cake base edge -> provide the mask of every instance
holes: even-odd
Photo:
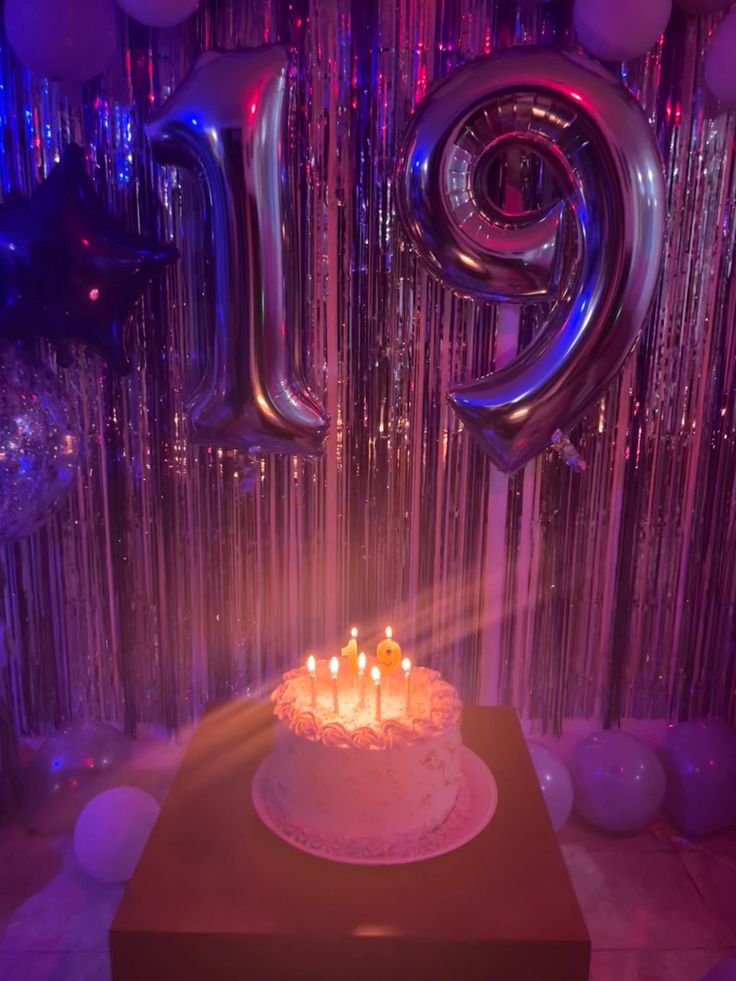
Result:
[[[357,838],[345,835],[314,833],[298,825],[282,813],[269,790],[269,756],[262,762],[252,780],[251,797],[256,812],[263,824],[277,836],[297,849],[327,860],[351,864],[384,865],[404,864],[421,861],[453,851],[476,837],[492,819],[498,803],[498,791],[494,777],[484,761],[467,747],[461,747],[461,780],[455,805],[442,823],[436,828],[417,836],[407,835],[389,842],[379,836]]]

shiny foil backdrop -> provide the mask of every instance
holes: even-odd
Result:
[[[466,60],[512,44],[576,46],[569,3],[461,0],[205,0],[182,29],[154,32],[120,16],[120,55],[101,80],[69,87],[30,75],[2,44],[0,179],[4,199],[30,192],[72,140],[84,146],[95,185],[112,212],[143,233],[178,243],[181,261],[139,305],[128,335],[136,369],[124,379],[83,349],[59,375],[77,403],[83,427],[82,467],[68,505],[33,537],[2,549],[1,735],[6,759],[12,759],[12,733],[43,734],[76,718],[108,719],[133,732],[140,721],[184,724],[209,700],[261,690],[309,649],[333,651],[355,622],[368,649],[387,622],[411,657],[442,670],[470,702],[509,703],[548,730],[573,716],[613,725],[622,717],[733,715],[736,572],[736,421],[733,395],[736,345],[734,118],[709,103],[702,86],[703,48],[717,18],[688,18],[677,9],[660,44],[642,60],[613,68],[639,100],[653,125],[665,161],[669,222],[661,284],[637,350],[600,404],[572,435],[589,468],[577,475],[550,453],[510,478],[497,472],[464,432],[444,399],[449,387],[501,364],[531,337],[543,312],[458,299],[419,265],[397,223],[392,183],[398,146],[410,113],[435,81]],[[188,446],[185,407],[212,339],[202,201],[192,175],[155,165],[142,127],[205,48],[231,49],[280,40],[294,47],[295,89],[289,128],[297,179],[302,321],[299,341],[312,383],[333,419],[324,457],[314,460],[265,457],[254,470],[234,452]]]

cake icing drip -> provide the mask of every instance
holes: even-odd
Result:
[[[284,673],[282,682],[271,695],[275,714],[296,736],[334,748],[379,749],[411,746],[423,739],[459,723],[462,705],[454,687],[441,679],[439,672],[420,667],[412,669],[410,710],[407,715],[405,708],[405,683],[403,671],[384,676],[381,686],[381,721],[375,720],[375,689],[371,678],[365,677],[365,704],[360,706],[360,681],[343,671],[338,681],[339,716],[333,710],[332,683],[326,661],[318,661],[316,673],[316,706],[312,706],[312,685],[310,675],[305,666]]]

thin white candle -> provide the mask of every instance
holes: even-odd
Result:
[[[314,655],[309,655],[307,659],[307,668],[310,675],[311,685],[312,707],[316,707],[316,660]]]
[[[339,667],[339,659],[333,656],[330,660],[330,669],[332,681],[333,703],[333,707],[335,715],[339,715],[338,693],[337,682],[337,678]]]
[[[375,710],[375,717],[376,721],[381,721],[381,674],[380,669],[376,666],[371,667],[371,677],[374,682],[376,695]]]
[[[359,707],[363,709],[365,701],[365,679],[366,657],[365,653],[361,652],[358,657],[358,672],[360,691],[360,696]]]
[[[402,660],[401,664],[405,677],[405,712],[408,716],[410,708],[410,684],[411,660],[407,657]]]

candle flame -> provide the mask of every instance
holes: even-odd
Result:
[[[386,638],[392,638],[392,630],[391,626],[387,626],[385,629],[385,634]]]
[[[356,627],[353,627],[350,632],[352,638],[357,638],[358,634],[358,631]]]
[[[333,678],[336,678],[338,673],[339,667],[339,661],[337,657],[333,656],[330,660],[330,671]]]
[[[316,661],[314,655],[309,655],[307,659],[307,667],[310,674],[314,674],[316,670]]]
[[[411,660],[407,657],[402,659],[401,665],[404,672],[408,674],[411,669]]]
[[[361,652],[358,657],[357,663],[359,672],[364,672],[366,667],[366,656],[364,652]]]
[[[381,676],[380,669],[374,665],[371,669],[371,677],[375,684],[378,685],[380,684]]]

